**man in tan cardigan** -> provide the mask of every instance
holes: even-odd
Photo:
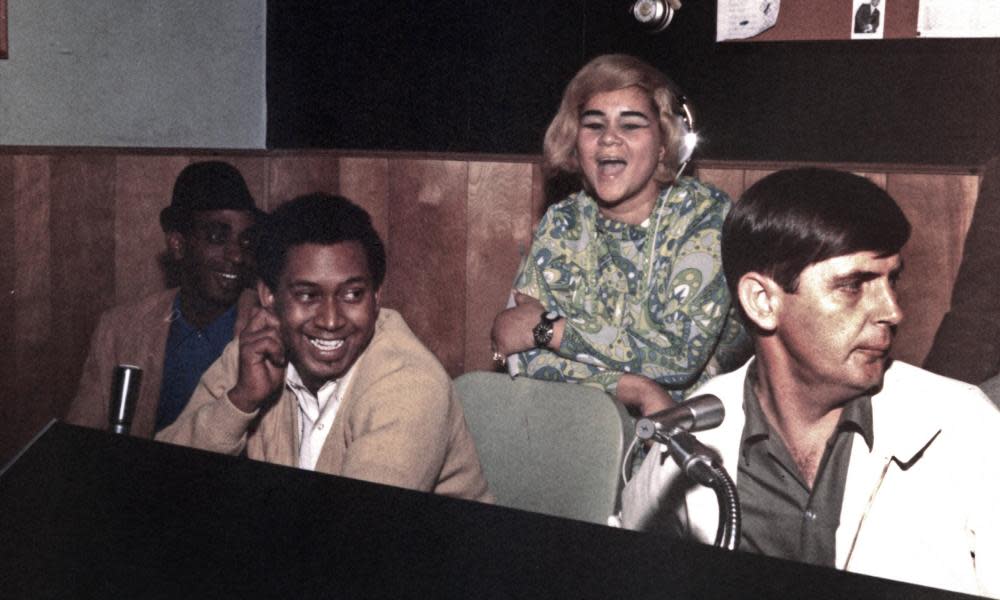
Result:
[[[258,291],[261,305],[239,337],[228,345],[219,360],[205,372],[184,413],[156,439],[228,454],[245,453],[253,459],[467,499],[492,501],[461,406],[446,372],[431,352],[416,338],[396,311],[379,307],[386,262],[384,247],[365,211],[344,198],[313,193],[293,200],[274,211],[262,235],[257,258],[260,280]]]

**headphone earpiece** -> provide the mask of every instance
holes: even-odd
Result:
[[[680,111],[677,116],[681,125],[682,133],[681,141],[678,150],[678,171],[677,176],[679,177],[686,165],[690,161],[699,140],[694,128],[694,121],[692,113],[685,97],[679,95],[678,99],[680,107]]]

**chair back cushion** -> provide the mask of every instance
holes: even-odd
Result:
[[[471,372],[457,377],[455,384],[464,406],[465,416],[477,447],[486,478],[499,505],[604,524],[615,511],[620,491],[620,472],[625,442],[625,428],[630,420],[623,408],[603,391],[582,385],[536,380],[525,377],[512,378],[505,373]]]

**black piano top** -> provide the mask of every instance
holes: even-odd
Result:
[[[395,488],[101,432],[54,422],[0,474],[0,598],[487,598],[887,598],[910,599],[957,598],[957,594],[838,571],[581,522]]]

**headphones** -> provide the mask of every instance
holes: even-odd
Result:
[[[675,12],[664,0],[636,0],[632,5],[630,11],[632,15],[640,24],[645,29],[651,33],[657,33],[666,29],[673,19]]]
[[[679,122],[683,132],[677,152],[678,166],[675,179],[679,179],[690,160],[698,142],[698,137],[693,128],[693,115],[684,96],[672,89],[671,91],[678,102],[679,110],[674,111],[674,116]],[[644,281],[647,288],[653,280],[653,269],[655,262],[653,258],[660,229],[660,225],[666,203],[662,203],[656,211],[656,219],[653,228],[653,241],[649,244],[650,254],[646,261],[649,268]]]
[[[698,142],[698,137],[693,128],[693,115],[683,95],[672,90],[679,105],[679,111],[675,111],[674,115],[680,123],[683,133],[678,150],[678,168],[674,179],[679,179],[690,160]],[[655,261],[653,257],[660,225],[666,203],[663,203],[656,212],[656,220],[653,229],[653,242],[649,244],[650,252],[647,262],[649,269],[644,280],[647,290],[652,278]]]

